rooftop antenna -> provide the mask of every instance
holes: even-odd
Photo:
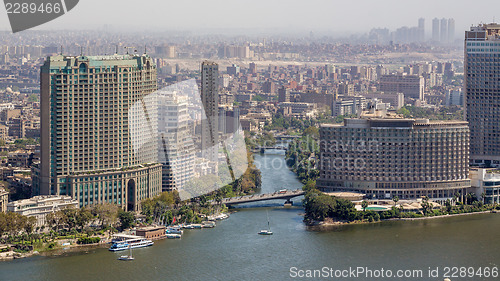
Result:
[[[115,54],[118,54],[118,44],[116,45]]]
[[[144,54],[147,54],[147,47],[145,44],[144,49]]]
[[[80,56],[83,56],[83,46],[79,46],[81,47],[81,51]]]
[[[60,48],[61,46],[61,53],[59,54],[63,55],[63,46],[61,44]]]
[[[125,47],[123,48],[127,49],[127,54],[129,54],[129,49],[131,48],[135,48],[133,47]],[[135,51],[136,51],[136,50],[135,49]]]

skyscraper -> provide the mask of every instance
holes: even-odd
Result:
[[[465,60],[464,64],[466,119],[469,123],[471,134],[470,142],[471,158],[472,163],[499,166],[500,162],[500,83],[499,75],[500,71],[500,25],[495,23],[472,26],[470,30],[465,32]]]
[[[218,99],[219,91],[219,78],[218,63],[207,61],[203,61],[201,68],[201,98],[207,120],[202,120],[201,144],[202,152],[202,156],[207,159],[212,161],[217,162],[218,158],[218,106],[219,97]]]
[[[440,21],[438,18],[434,18],[432,22],[432,41],[437,42],[441,41],[440,40]]]
[[[33,168],[33,193],[44,195],[70,195],[79,202],[80,207],[106,202],[116,204],[129,210],[139,210],[141,200],[157,195],[161,192],[161,164],[155,164],[157,157],[157,141],[144,143],[140,149],[134,149],[131,143],[144,136],[146,127],[154,130],[155,125],[150,123],[138,124],[129,124],[129,108],[136,102],[143,102],[144,97],[157,89],[156,67],[151,58],[145,55],[81,56],[75,57],[59,55],[48,57],[41,69],[41,166]],[[148,120],[156,120],[155,111],[150,111]]]
[[[419,18],[418,23],[418,41],[423,42],[425,41],[425,19],[423,18]]]
[[[163,164],[163,180],[162,187],[163,191],[178,190],[183,189],[185,184],[194,177],[195,155],[195,149],[191,132],[190,119],[188,109],[188,96],[181,93],[181,91],[177,91],[174,84],[171,89],[168,87],[158,92],[158,121],[159,143],[160,147],[159,151],[159,162]]]
[[[452,44],[455,39],[455,20],[453,18],[449,18],[451,19],[448,19],[448,42]]]
[[[440,24],[440,42],[444,44],[447,43],[448,39],[448,20],[444,18],[442,18]]]

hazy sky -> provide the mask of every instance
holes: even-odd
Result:
[[[255,0],[251,1],[235,0],[164,0],[160,1],[146,0],[135,1],[125,0],[80,0],[79,4],[67,14],[51,22],[42,25],[39,29],[100,29],[105,23],[116,29],[123,27],[132,27],[137,30],[150,28],[172,30],[229,29],[251,29],[292,32],[297,31],[303,32],[311,30],[319,34],[332,33],[366,32],[375,27],[387,27],[392,30],[402,26],[416,26],[419,17],[425,17],[427,33],[429,36],[432,18],[456,18],[456,33],[459,37],[472,24],[494,21],[495,11],[500,22],[500,0],[483,0],[478,2],[458,0],[341,0]],[[4,7],[0,17],[0,29],[11,30]]]

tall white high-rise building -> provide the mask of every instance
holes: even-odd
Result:
[[[438,18],[434,18],[432,22],[432,41],[437,42],[441,41],[440,40],[440,21]]]
[[[178,190],[183,189],[185,184],[194,177],[195,155],[195,148],[192,136],[192,124],[188,109],[188,96],[181,94],[176,91],[171,91],[167,88],[158,92],[158,121],[159,161],[163,166],[163,176],[162,187],[163,191]]]
[[[423,18],[419,18],[418,23],[418,41],[423,42],[425,41],[425,19]]]
[[[453,18],[449,18],[451,19],[448,19],[448,42],[452,44],[455,39],[455,20]]]
[[[448,39],[448,20],[444,18],[442,18],[440,22],[440,42],[444,44],[445,43],[447,43]]]

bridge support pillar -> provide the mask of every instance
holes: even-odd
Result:
[[[293,206],[293,202],[289,199],[288,198],[284,204],[285,207],[288,207]]]

